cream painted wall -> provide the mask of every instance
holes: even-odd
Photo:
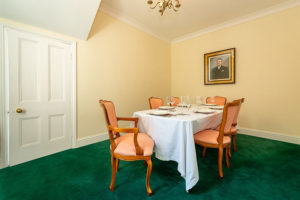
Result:
[[[170,93],[170,45],[111,17],[101,13],[98,13],[92,28],[89,38],[87,42],[79,41],[77,55],[78,71],[78,137],[84,137],[106,131],[105,121],[101,110],[98,103],[98,99],[101,98],[114,101],[118,116],[132,116],[133,112],[138,110],[149,109],[148,98],[152,96],[164,97]]]
[[[56,37],[77,42],[77,94],[78,138],[82,138],[106,131],[103,114],[98,104],[98,98],[114,100],[118,116],[131,116],[134,111],[148,108],[148,96],[154,96],[164,97],[172,93],[174,96],[186,95],[194,96],[199,95],[205,96],[218,95],[228,96],[229,100],[245,96],[246,101],[242,109],[240,117],[240,126],[243,127],[277,132],[289,135],[300,135],[297,123],[300,119],[300,108],[296,103],[300,101],[299,88],[300,59],[298,59],[300,51],[300,28],[297,23],[300,16],[300,6],[282,12],[201,36],[182,42],[170,45],[109,16],[99,12],[95,20],[90,36],[87,41],[77,40],[70,37],[0,18],[0,22],[11,24],[18,27],[44,33]],[[233,85],[203,86],[203,54],[209,52],[223,49],[235,47],[237,51],[237,83]]]
[[[22,24],[6,19],[0,18],[0,22],[6,23],[26,30],[30,30],[40,32],[54,37],[77,42],[77,136],[79,138],[83,138],[107,131],[104,116],[98,102],[100,98],[108,100],[112,100],[115,104],[118,116],[132,116],[133,112],[138,110],[149,109],[148,98],[152,96],[164,97],[170,94],[170,44],[155,38],[131,26],[102,13],[98,12],[88,39],[87,41],[80,40],[70,37],[34,27]]]
[[[176,96],[185,95],[197,96],[195,95],[210,96],[215,95],[226,96],[230,100],[242,97],[247,98],[241,110],[239,123],[240,127],[276,132],[288,135],[296,136],[300,136],[300,127],[298,123],[300,122],[300,93],[299,89],[300,85],[300,28],[299,24],[300,14],[300,7],[296,7],[291,9],[221,30],[178,43],[171,45],[171,94]],[[236,47],[236,84],[228,85],[214,85],[206,86],[203,84],[204,80],[204,53],[207,53],[232,47]]]

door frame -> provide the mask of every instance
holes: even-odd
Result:
[[[72,73],[71,78],[72,82],[71,91],[72,91],[71,98],[72,103],[71,107],[72,129],[72,133],[71,137],[72,139],[71,144],[72,149],[76,147],[77,133],[77,62],[76,57],[77,48],[76,41],[70,41],[63,39],[51,36],[47,34],[21,28],[8,24],[0,22],[0,169],[9,166],[9,143],[10,145],[9,136],[9,92],[8,67],[6,61],[7,59],[5,53],[5,39],[4,32],[5,28],[13,29],[21,32],[33,34],[43,37],[49,38],[66,44],[71,46],[71,61]]]

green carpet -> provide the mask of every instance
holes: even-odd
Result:
[[[146,168],[142,161],[130,162],[121,161],[114,192],[109,192],[109,185],[111,176],[109,142],[105,141],[80,148],[69,150],[19,165],[0,170],[0,200],[7,199],[11,200],[18,199],[22,200],[33,199],[43,200],[78,199],[167,199],[218,199],[300,199],[300,146],[286,143],[242,135],[238,135],[237,140],[238,152],[233,153],[231,161],[231,167],[228,169],[223,161],[224,177],[223,181],[218,178],[217,163],[217,151],[213,149],[208,149],[207,156],[204,160],[201,156],[201,148],[197,147],[198,162],[200,179],[196,186],[191,190],[189,194],[185,192],[185,182],[177,171],[177,164],[171,161],[169,162],[161,161],[153,157],[153,169],[150,182],[153,193],[152,197],[147,196],[145,184]]]

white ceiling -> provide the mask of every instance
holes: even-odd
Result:
[[[178,41],[194,35],[218,29],[218,27],[225,27],[240,22],[245,21],[276,12],[281,10],[300,5],[300,0],[180,0],[182,6],[178,12],[174,12],[171,10],[166,10],[163,16],[158,13],[158,9],[152,10],[148,7],[147,0],[102,0],[101,9],[104,12],[114,16],[143,30],[161,39],[171,42]],[[158,0],[153,0],[154,4]]]
[[[6,18],[27,24],[43,28],[68,35],[73,36],[80,39],[87,39],[92,25],[101,1],[102,0],[0,0],[0,17]]]

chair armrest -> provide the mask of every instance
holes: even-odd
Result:
[[[112,126],[109,126],[109,130],[120,133],[133,133],[138,134],[138,128],[120,128]]]
[[[117,117],[117,120],[120,121],[120,120],[123,121],[131,121],[135,122],[135,127],[136,129],[137,125],[139,119],[138,118],[128,117]]]
[[[109,130],[114,132],[123,133],[134,133],[133,141],[135,146],[137,156],[138,155],[143,155],[143,150],[139,145],[137,140],[138,132],[138,128],[120,128],[112,126],[109,126]]]

